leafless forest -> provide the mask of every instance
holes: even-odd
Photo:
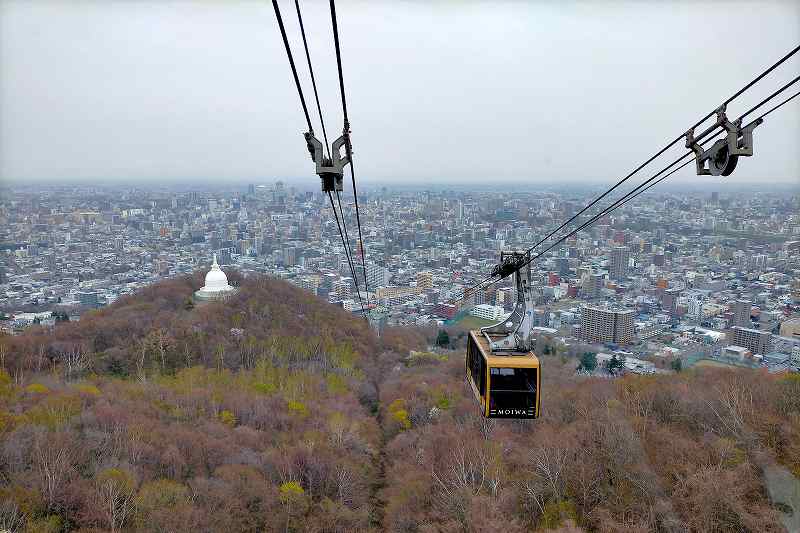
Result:
[[[463,380],[463,355],[459,352],[425,352],[437,331],[389,329],[378,339],[365,323],[281,281],[233,276],[242,290],[228,302],[194,306],[188,298],[201,282],[199,277],[164,282],[83,317],[79,323],[60,323],[53,329],[33,328],[20,336],[0,338],[0,530],[40,532],[213,532],[312,531],[316,532],[567,531],[783,531],[776,502],[768,501],[763,470],[777,464],[800,477],[800,378],[749,371],[704,370],[664,376],[591,379],[574,376],[575,359],[544,355],[543,417],[536,422],[488,421],[478,416]]]

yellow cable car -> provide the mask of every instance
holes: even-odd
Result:
[[[539,359],[530,348],[530,335],[532,326],[533,306],[530,290],[530,267],[526,260],[530,259],[529,252],[501,252],[501,262],[492,273],[504,277],[514,272],[517,291],[517,302],[510,316],[500,323],[469,332],[465,366],[466,376],[484,417],[533,419],[539,417],[541,404],[541,372]]]
[[[482,338],[482,332],[474,330],[469,333],[467,352],[467,376],[473,392],[480,406],[482,415],[491,418],[538,418],[540,413],[540,394],[541,376],[539,358],[532,352],[507,352],[502,355],[490,355],[488,339]]]

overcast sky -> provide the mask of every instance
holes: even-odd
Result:
[[[579,182],[612,183],[663,146],[800,42],[800,3],[795,0],[743,2],[587,2],[341,1],[337,3],[349,115],[352,123],[357,176],[366,185],[385,181],[414,183]],[[176,181],[268,182],[280,177],[296,184],[318,183],[302,137],[305,123],[271,5],[268,1],[176,1],[0,0],[0,181],[98,180],[139,183],[145,180]],[[729,181],[800,184],[800,97],[769,117],[755,132],[755,157],[742,160]],[[329,138],[341,132],[342,120],[327,1],[301,1]],[[728,108],[734,116],[800,72],[799,54]],[[292,1],[280,1],[309,105],[313,99]],[[720,179],[695,178],[688,167],[675,180]],[[682,153],[679,147],[668,153],[673,158]]]

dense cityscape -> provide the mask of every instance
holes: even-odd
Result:
[[[800,532],[800,158],[800,1],[688,2],[366,2],[351,0],[246,2],[0,1],[0,533],[783,533]]]
[[[9,188],[0,201],[0,328],[16,335],[32,324],[52,325],[59,320],[78,320],[85,310],[109,305],[120,297],[165,278],[208,270],[215,256],[221,269],[246,274],[256,272],[281,278],[355,314],[365,314],[375,330],[397,325],[474,327],[499,321],[513,308],[517,295],[510,278],[467,291],[488,275],[503,249],[526,249],[583,207],[594,191],[508,192],[375,188],[359,195],[366,274],[365,289],[351,195],[343,196],[345,220],[354,255],[351,269],[327,198],[317,191],[298,190],[279,181],[223,191],[74,186]],[[651,373],[691,364],[763,365],[773,371],[800,369],[800,217],[797,213],[798,198],[784,193],[747,194],[711,191],[699,194],[661,193],[648,195],[604,217],[532,263],[533,293],[537,301],[534,334],[544,339],[539,348],[577,356],[591,347],[599,362],[618,357],[630,372]]]

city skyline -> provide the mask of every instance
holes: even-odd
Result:
[[[284,531],[421,532],[800,531],[800,62],[799,0],[564,0],[293,0],[0,0],[0,507],[0,532]]]
[[[500,250],[525,249],[586,203],[589,192],[482,192],[466,190],[375,190],[362,192],[361,213],[364,229],[364,258],[347,256],[324,194],[277,181],[267,186],[248,185],[245,190],[182,190],[75,187],[11,189],[0,205],[0,250],[5,268],[0,267],[0,312],[10,313],[4,327],[19,330],[37,319],[49,323],[66,316],[75,321],[88,309],[106,305],[166,278],[193,279],[210,269],[217,277],[198,299],[218,285],[232,291],[238,280],[261,276],[282,279],[356,315],[366,314],[373,327],[460,324],[466,319],[497,320],[517,301],[510,278],[475,287],[497,263]],[[798,197],[767,191],[758,195],[712,191],[699,195],[684,192],[640,197],[571,237],[553,249],[534,260],[531,281],[535,305],[533,322],[537,335],[560,336],[568,344],[584,342],[626,346],[645,358],[671,349],[676,332],[687,338],[687,357],[699,353],[721,358],[724,352],[753,364],[774,349],[791,356],[800,345],[783,334],[800,298],[796,277],[800,230],[794,209]],[[234,286],[220,282],[216,259],[228,273],[236,272]],[[352,229],[356,224],[353,206],[345,200],[342,217]],[[356,235],[350,232],[347,246],[352,253],[358,249]],[[713,336],[713,347],[702,345]]]

